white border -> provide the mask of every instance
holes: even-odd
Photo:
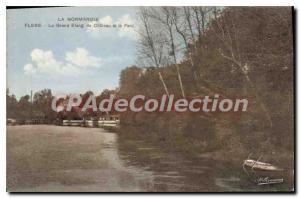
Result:
[[[5,98],[6,86],[6,6],[82,6],[154,6],[173,5],[173,6],[188,5],[217,6],[263,6],[267,5],[272,6],[295,6],[296,9],[299,9],[300,1],[285,0],[249,0],[245,1],[239,0],[229,0],[225,1],[219,0],[162,0],[158,1],[144,0],[112,0],[108,1],[90,0],[51,0],[46,1],[42,0],[2,0],[0,3],[1,7],[0,14],[0,59],[1,63],[0,82],[0,123],[1,159],[0,164],[0,194],[6,197],[11,196],[6,191],[6,117],[5,111],[6,109],[5,103],[6,97]],[[261,197],[270,196],[274,196],[274,194],[269,195],[263,194],[253,194],[252,196]],[[101,197],[108,197],[122,196],[120,195],[107,195],[101,194]],[[66,196],[61,194],[48,194],[46,195],[61,197]],[[205,197],[211,196],[214,197],[220,195],[208,195],[198,194]],[[296,18],[296,27],[299,27],[299,20]],[[162,197],[163,195],[152,194],[151,196]],[[44,195],[40,194],[33,196],[37,197],[41,197]],[[297,40],[299,40],[299,31],[297,31]],[[137,196],[149,196],[149,194],[145,195],[138,194]],[[299,133],[297,136],[297,143],[299,143]],[[290,195],[280,195],[287,198]],[[78,196],[82,197],[87,195],[80,194]],[[297,76],[299,76],[299,69],[297,69]],[[297,159],[299,159],[299,152],[297,152]],[[174,194],[167,194],[167,196],[174,196]],[[297,123],[299,123],[299,117],[297,117]],[[297,50],[297,57],[299,54],[299,50]],[[186,195],[180,194],[180,196],[188,196]],[[299,93],[299,89],[297,89],[297,93]],[[297,109],[299,111],[299,103]],[[240,196],[240,193],[235,195]],[[298,84],[296,88],[299,88]],[[232,197],[232,194],[228,195]]]
[[[158,1],[140,0],[116,0],[110,1],[88,0],[53,0],[49,1],[33,0],[4,0],[5,4],[8,5],[29,6],[27,5],[35,6],[39,5],[40,6],[55,6],[59,5],[64,6],[139,6],[143,5],[144,6],[180,6],[184,5],[189,6],[195,5],[208,6],[251,6],[249,5],[258,6],[270,5],[275,6],[291,6],[295,4],[295,1],[289,0],[250,0],[246,1],[238,0],[229,0],[225,1],[219,0],[162,0]]]

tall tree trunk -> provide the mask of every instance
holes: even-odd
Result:
[[[154,46],[153,37],[152,39],[150,31],[149,29],[148,18],[147,18],[148,16],[146,12],[146,10],[142,10],[142,18],[144,25],[144,27],[146,31],[147,37],[147,41],[150,48],[150,50],[154,59],[154,64],[155,64],[158,69],[160,65],[157,55]],[[164,88],[165,92],[169,98],[169,92],[165,82],[162,75],[161,74],[160,70],[158,73],[159,77],[160,82],[161,81]]]
[[[187,40],[184,34],[179,28],[177,24],[177,22],[174,16],[174,20],[175,28],[177,32],[182,38],[184,42],[185,48],[189,55],[189,61],[191,65],[191,69],[193,76],[194,82],[195,82],[194,84],[197,90],[198,88],[198,79],[199,81],[198,77],[194,64],[191,54],[189,51]]]
[[[237,65],[240,69],[255,96],[259,103],[261,109],[266,117],[266,118],[269,123],[270,129],[271,127],[272,129],[273,125],[272,119],[270,113],[261,98],[255,85],[250,78],[247,71],[245,70],[245,66],[247,66],[247,62],[244,66],[241,60],[241,56],[239,52],[239,47],[237,39],[237,34],[233,20],[231,20],[232,26],[234,29],[234,38],[230,35],[229,31],[225,31],[225,28],[227,24],[225,22],[225,26],[221,26],[221,25],[218,21],[218,19],[216,19],[216,24],[218,28],[221,32],[220,36],[216,30],[215,29],[216,35],[220,40],[220,41],[224,43],[226,48],[230,51],[230,55],[228,56],[224,54],[220,48],[220,53],[222,57],[232,62]],[[233,39],[235,39],[235,45],[236,50],[234,50]],[[215,17],[217,17],[217,9],[215,9]]]
[[[230,57],[225,55],[221,52],[221,55],[225,58],[231,61],[237,65],[239,67],[243,74],[245,78],[252,90],[259,103],[262,110],[265,114],[268,122],[269,122],[270,128],[274,127],[273,126],[273,124],[271,116],[269,112],[261,98],[258,92],[256,87],[252,81],[247,73],[247,71],[243,68],[248,65],[247,64],[243,65],[242,64],[241,62],[236,60],[234,56]]]
[[[158,73],[160,81],[162,82],[166,95],[169,97],[169,92],[167,87],[164,81],[163,76],[162,77],[160,70]]]
[[[188,23],[188,25],[191,35],[193,43],[194,45],[196,42],[194,35],[194,32],[193,32],[191,19],[190,12],[189,8],[185,7],[184,6],[184,11],[187,23]]]
[[[199,14],[197,9],[199,8],[197,7],[193,7],[193,10],[196,16],[197,27],[198,35],[199,40],[201,36],[202,35],[201,28],[201,24]]]
[[[170,25],[168,25],[170,37],[171,39],[171,45],[174,61],[174,63],[176,67],[177,75],[180,86],[181,93],[183,98],[186,98],[185,93],[183,85],[181,76],[179,67],[177,63],[175,48],[174,39],[173,37],[172,24]]]
[[[184,90],[182,81],[179,68],[178,64],[174,64],[176,65],[177,74],[179,82],[182,95],[183,98],[187,97],[185,95],[185,91]]]

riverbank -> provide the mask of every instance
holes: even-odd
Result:
[[[284,178],[285,183],[284,185],[290,189],[292,189],[294,184],[294,153],[283,148],[281,149],[275,148],[267,141],[261,142],[262,147],[256,149],[250,150],[247,149],[238,138],[228,137],[222,145],[222,147],[218,146],[219,142],[215,142],[217,139],[212,139],[212,146],[209,146],[201,136],[202,132],[199,126],[199,135],[198,139],[189,138],[175,131],[169,132],[166,127],[165,130],[156,131],[157,124],[155,127],[149,128],[133,126],[121,127],[120,138],[136,141],[142,139],[149,144],[155,145],[165,152],[178,153],[191,159],[196,160],[207,160],[214,161],[217,165],[219,169],[225,168],[225,171],[238,171],[240,175],[239,177],[245,177],[252,180],[259,178],[260,175],[269,177],[278,176]],[[262,162],[270,163],[284,170],[280,172],[257,172],[255,178],[246,176],[248,175],[243,169],[243,162],[249,157],[254,160],[259,160]],[[171,124],[172,129],[177,127]],[[172,118],[168,121],[172,124]],[[213,133],[218,134],[218,131]],[[220,138],[219,135],[216,136]]]

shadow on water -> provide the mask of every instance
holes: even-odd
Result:
[[[182,153],[173,149],[165,149],[168,145],[163,146],[156,144],[147,137],[128,136],[128,133],[114,133],[98,128],[66,127],[42,125],[34,126],[18,126],[8,127],[7,138],[7,191],[12,192],[121,192],[127,191],[132,192],[146,192],[150,191],[169,192],[195,192],[242,191],[264,191],[287,190],[292,189],[284,184],[258,186],[253,182],[249,178],[243,171],[241,164],[234,167],[221,161],[214,160],[208,156],[204,158],[194,157],[187,153]]]
[[[165,149],[160,147],[149,141],[133,138],[123,137],[122,135],[118,137],[118,147],[120,158],[126,166],[144,170],[147,174],[151,173],[152,179],[152,185],[149,191],[159,191],[168,192],[172,191],[199,192],[212,192],[235,191],[266,191],[289,190],[290,188],[285,184],[278,184],[258,186],[253,180],[253,179],[246,175],[242,168],[242,161],[240,166],[236,167],[233,167],[221,161],[216,161],[212,159],[195,157],[190,156],[186,153],[182,153]]]

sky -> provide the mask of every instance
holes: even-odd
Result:
[[[117,87],[119,82],[119,75],[121,70],[135,64],[136,44],[137,37],[136,30],[136,15],[137,7],[63,7],[59,8],[42,8],[20,9],[11,9],[7,10],[7,89],[18,98],[24,95],[29,94],[31,89],[35,92],[47,88],[51,89],[54,94],[83,93],[90,90],[97,94],[101,93],[104,88],[113,89]],[[67,17],[90,17],[100,19],[96,22],[73,22],[67,21]],[[56,27],[56,23],[63,24],[69,24],[74,23],[79,24],[84,23],[85,27],[71,27],[67,28],[61,27]],[[115,28],[111,27],[114,24],[121,24],[123,27]],[[41,27],[32,27],[31,24],[41,24]],[[110,27],[99,28],[99,23]]]

